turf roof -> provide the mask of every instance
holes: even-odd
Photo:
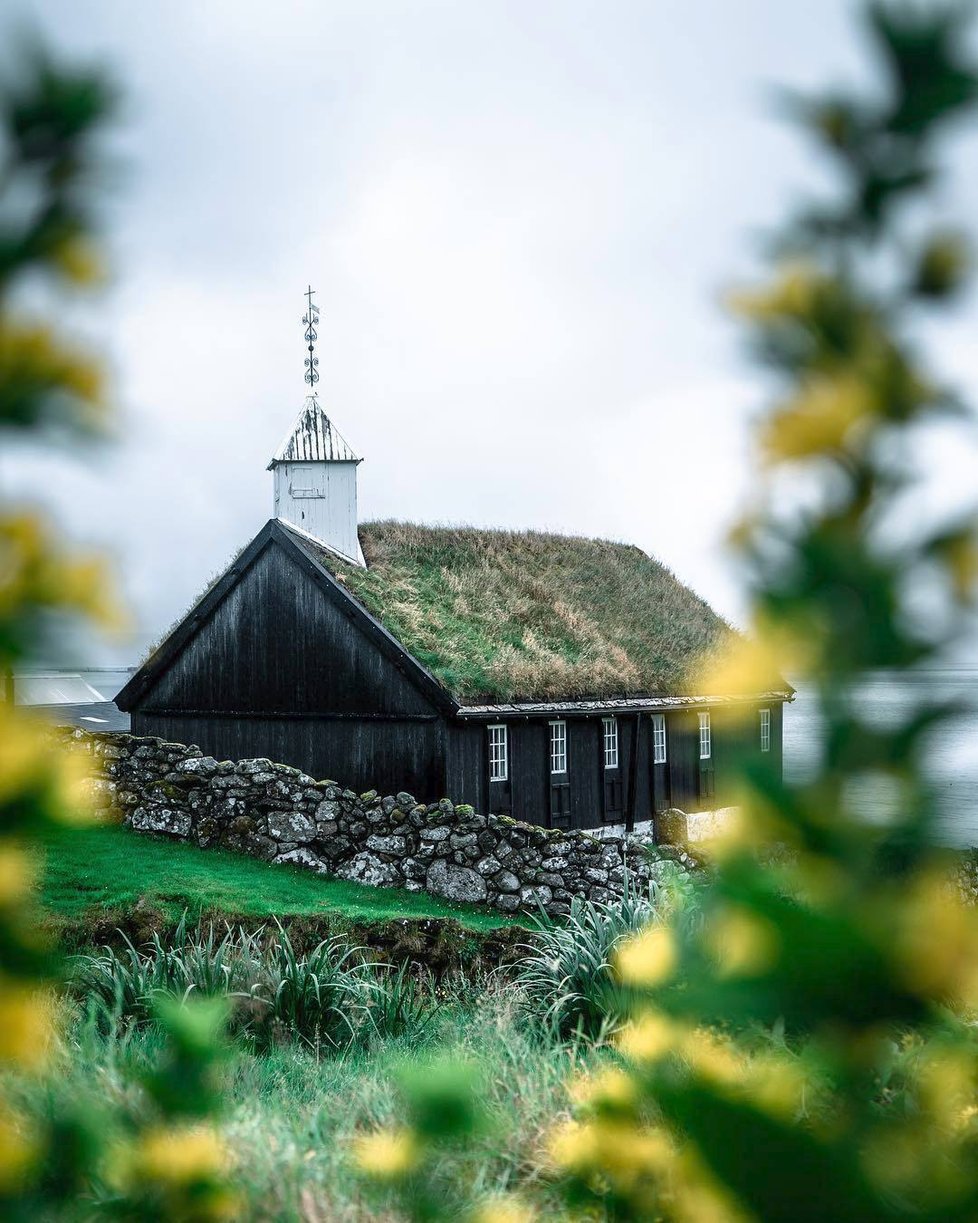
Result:
[[[376,618],[461,702],[572,700],[620,696],[693,694],[693,677],[708,655],[719,648],[734,630],[664,566],[632,545],[531,531],[518,532],[460,527],[430,527],[391,521],[362,523],[359,534],[368,569],[344,563],[322,548],[315,555]]]

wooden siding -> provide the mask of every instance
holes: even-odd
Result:
[[[133,712],[132,734],[158,736],[167,740],[198,745],[205,753],[224,760],[263,757],[300,768],[318,779],[328,778],[360,793],[372,788],[389,795],[405,790],[422,801],[435,801],[446,796],[444,727],[439,720],[420,722],[382,722],[244,718],[232,716],[203,718],[176,714],[155,715]]]
[[[336,713],[386,715],[435,713],[431,703],[277,544],[268,545],[137,704],[137,712],[176,711],[297,714]]]

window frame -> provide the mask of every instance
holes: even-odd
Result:
[[[549,722],[550,732],[550,776],[568,776],[568,766],[567,722],[563,720],[553,720]],[[563,767],[555,768],[555,761],[561,761]]]
[[[504,782],[509,780],[509,758],[508,725],[504,723],[492,724],[487,727],[489,751],[489,782]],[[500,737],[497,732],[502,732]]]
[[[652,714],[652,765],[668,764],[668,757],[665,714]]]
[[[760,729],[760,750],[764,753],[770,752],[771,748],[771,727],[772,721],[770,708],[764,708],[759,710],[760,720],[759,731]]]
[[[602,720],[602,738],[604,770],[615,770],[619,768],[619,736],[618,719],[613,716],[604,716]]]
[[[712,732],[710,712],[701,710],[698,714],[699,736],[699,757],[700,761],[710,760],[712,756]]]

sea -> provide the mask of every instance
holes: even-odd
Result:
[[[868,724],[885,725],[925,701],[936,699],[954,701],[961,711],[926,736],[924,761],[937,795],[937,811],[943,840],[954,846],[978,847],[978,669],[945,669],[874,675],[865,682],[861,696]],[[797,696],[784,710],[784,764],[786,777],[801,782],[817,768],[824,731],[812,690],[799,682]],[[886,819],[894,798],[887,787],[869,785],[852,796],[853,809],[871,818]]]

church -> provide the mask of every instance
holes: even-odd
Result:
[[[591,828],[648,821],[672,806],[691,814],[723,807],[733,802],[734,760],[747,751],[781,770],[783,705],[793,690],[779,678],[764,692],[726,695],[695,690],[702,663],[728,639],[733,630],[665,567],[632,545],[553,534],[357,520],[357,474],[361,460],[336,429],[314,391],[272,459],[273,515],[140,668],[117,697],[118,707],[131,713],[132,733],[196,744],[218,759],[266,757],[358,791],[409,792],[424,802],[445,798],[549,828]],[[311,341],[306,381],[318,381]],[[315,306],[307,316],[307,339],[315,339]]]

